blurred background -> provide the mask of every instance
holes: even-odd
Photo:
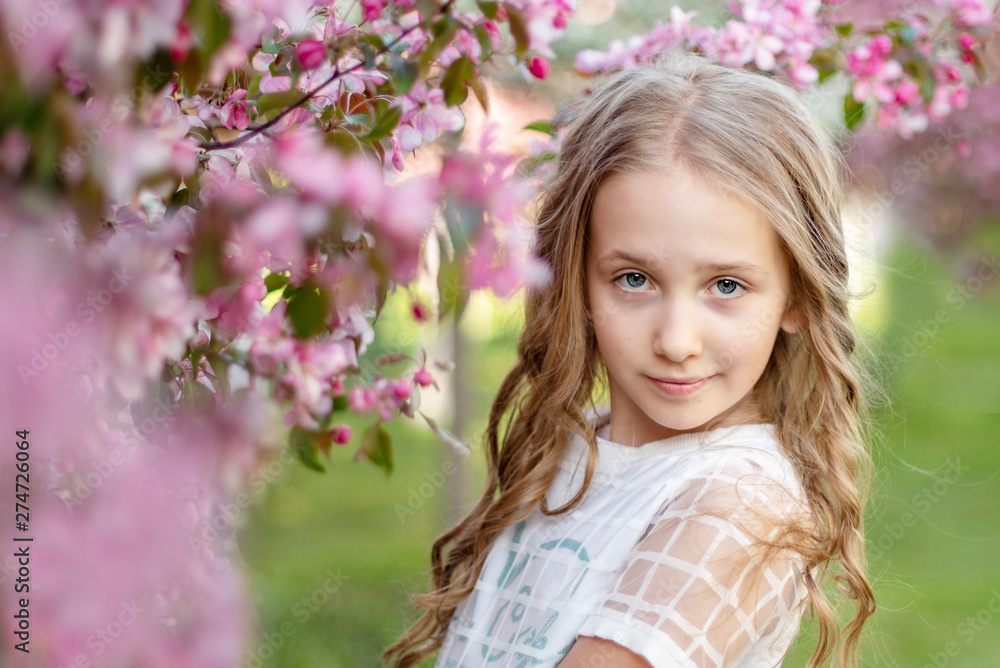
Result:
[[[998,44],[992,44],[986,66],[992,80],[974,91],[968,108],[908,142],[864,128],[842,140],[854,175],[847,217],[852,248],[856,321],[873,355],[867,361],[874,383],[870,448],[874,464],[869,497],[867,525],[871,576],[879,606],[863,637],[863,666],[1000,666],[1000,514],[1000,279],[1000,101]],[[402,291],[391,298],[377,324],[376,346],[367,355],[427,352],[431,358],[456,363],[437,392],[425,392],[423,409],[472,445],[473,454],[463,460],[442,444],[423,423],[396,420],[389,425],[396,467],[391,476],[367,462],[353,463],[353,448],[334,450],[325,474],[306,469],[297,462],[273,464],[255,492],[249,520],[237,534],[219,540],[237,540],[256,599],[260,636],[243,663],[247,667],[378,666],[378,654],[416,618],[408,597],[426,590],[431,542],[482,492],[482,438],[485,416],[497,387],[513,361],[521,317],[521,302],[476,293],[459,322],[414,329],[408,296]],[[493,80],[493,116],[510,148],[528,152],[533,133],[520,128],[550,116],[565,100],[586,88],[587,80],[572,73],[571,55],[583,48],[603,49],[613,40],[650,29],[663,9],[659,5],[626,0],[584,0],[566,38],[556,44],[560,57],[546,81]],[[815,644],[814,625],[808,620],[783,665],[789,668],[804,666]],[[843,132],[834,90],[829,97],[806,100],[838,132]],[[724,12],[722,3],[679,3],[707,20]],[[473,105],[467,105],[468,124],[463,141],[475,142],[483,126]],[[864,12],[888,8],[891,3],[864,3]],[[355,434],[368,426],[358,417]]]

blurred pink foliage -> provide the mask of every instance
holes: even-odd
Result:
[[[860,121],[867,107],[879,128],[890,128],[905,138],[926,129],[929,122],[940,120],[966,105],[969,91],[967,80],[974,73],[983,74],[976,47],[997,30],[997,14],[981,0],[937,0],[925,2],[822,2],[818,0],[748,0],[730,3],[735,17],[720,28],[692,25],[697,12],[684,12],[673,6],[668,20],[626,42],[614,41],[606,52],[582,51],[576,57],[577,70],[589,74],[627,68],[657,59],[672,49],[696,50],[729,67],[749,67],[780,76],[800,89],[838,73],[847,78],[851,91],[845,103],[845,117],[849,128]]]
[[[357,455],[391,471],[391,449],[380,423],[418,413],[421,390],[438,386],[436,373],[447,365],[399,356],[371,363],[364,358],[375,337],[372,325],[389,291],[427,277],[436,292],[415,297],[411,312],[419,323],[461,310],[471,289],[489,288],[501,296],[549,281],[549,270],[532,252],[532,233],[522,216],[536,189],[489,130],[473,151],[441,149],[422,176],[412,176],[410,154],[464,128],[463,102],[472,97],[488,107],[483,69],[514,60],[524,77],[547,78],[556,57],[550,45],[565,31],[575,6],[571,0],[484,0],[468,13],[452,1],[366,0],[360,4],[301,0],[75,2],[0,0],[0,27],[6,38],[0,65],[0,302],[1,424],[30,432],[32,533],[46,538],[32,545],[32,654],[6,654],[28,667],[73,664],[81,656],[100,666],[231,667],[239,662],[253,626],[232,544],[209,536],[224,512],[261,467],[290,452],[315,469],[332,446],[361,440]],[[672,9],[668,22],[606,53],[582,52],[576,62],[583,72],[634,66],[672,48],[696,49],[730,66],[776,72],[802,88],[837,72],[850,80],[854,103],[871,106],[879,125],[910,135],[966,106],[968,69],[975,67],[992,17],[977,0],[949,0],[894,24],[876,17],[874,30],[835,28],[823,15],[850,9],[812,0],[758,0],[733,3],[733,18],[718,28],[694,25],[695,13]],[[957,146],[982,168],[1000,152],[971,131]],[[986,119],[997,107],[989,92],[974,91],[966,111]],[[554,128],[534,151],[541,163],[557,154],[562,129]],[[347,410],[368,416],[373,422],[359,439],[344,421]],[[12,588],[1,590],[6,634],[14,631]],[[971,178],[964,182],[986,202],[989,183]],[[13,457],[0,459],[0,476],[13,481]],[[430,248],[438,251],[440,271],[428,277]],[[459,441],[428,419],[429,426],[451,446]],[[13,517],[10,492],[0,504]],[[909,65],[923,57],[927,71]]]

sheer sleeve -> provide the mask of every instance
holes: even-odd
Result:
[[[610,593],[583,625],[578,635],[601,637],[615,642],[646,658],[654,666],[721,668],[733,666],[777,666],[796,632],[806,594],[801,556],[787,547],[768,549],[760,542],[780,540],[782,524],[808,522],[804,506],[788,484],[790,471],[776,467],[767,453],[726,458],[705,470],[693,472],[658,510],[637,545],[628,554]]]

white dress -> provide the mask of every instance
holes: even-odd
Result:
[[[436,668],[557,666],[580,635],[609,639],[646,658],[655,667],[778,667],[797,631],[806,596],[801,558],[786,551],[765,560],[747,550],[774,521],[762,522],[758,513],[806,518],[800,484],[790,464],[779,450],[772,425],[752,424],[685,434],[635,447],[609,442],[606,425],[598,431],[599,467],[582,503],[570,513],[549,517],[537,510],[527,519],[505,529],[493,545],[472,594],[456,609],[437,659]],[[580,488],[587,448],[583,439],[574,434],[548,496],[549,509],[559,507]]]

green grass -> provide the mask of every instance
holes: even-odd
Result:
[[[927,259],[915,249],[901,249],[890,257],[880,289],[888,290],[889,324],[874,343],[890,404],[878,408],[880,439],[873,447],[876,475],[870,497],[867,531],[872,556],[870,573],[880,606],[863,639],[863,666],[935,667],[995,667],[1000,660],[1000,528],[995,501],[1000,498],[1000,335],[1000,281],[995,276],[965,301],[949,300],[959,286],[972,287],[954,265]],[[396,464],[391,478],[367,462],[352,463],[354,444],[333,452],[333,461],[323,475],[295,465],[266,492],[241,537],[241,548],[254,569],[248,570],[267,660],[245,664],[271,668],[379,666],[378,655],[414,617],[407,597],[424,589],[430,543],[443,527],[445,491],[424,486],[430,497],[418,508],[407,506],[430,474],[441,471],[447,451],[421,422],[396,421],[390,425]],[[518,321],[507,312],[488,314],[479,311],[469,315],[508,325],[499,335],[478,340],[473,354],[474,404],[481,416],[512,358],[512,336]],[[808,619],[784,664],[787,668],[805,666],[815,629]],[[381,322],[380,340],[397,340],[405,304],[389,307]],[[947,317],[932,338],[919,334],[941,309]],[[322,591],[328,571],[343,578],[333,594]],[[473,459],[471,487],[478,489],[482,462]],[[961,461],[961,473],[946,478],[948,465]],[[481,418],[471,430],[473,441],[482,432]],[[318,602],[310,610],[301,601],[315,595]],[[993,240],[984,239],[981,248],[1000,248]],[[970,251],[967,266],[980,256]],[[356,434],[367,425],[356,419]],[[413,510],[400,519],[398,509]],[[489,332],[480,322],[472,329]]]

